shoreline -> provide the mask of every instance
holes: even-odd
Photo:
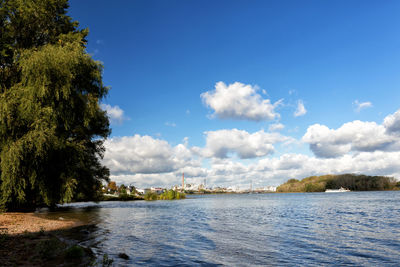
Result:
[[[86,227],[87,224],[77,220],[49,219],[38,216],[33,212],[26,213],[18,212],[0,213],[0,261],[3,266],[89,266],[95,262],[96,258],[91,249],[80,246],[77,242],[67,237],[72,232],[80,231],[81,227]]]

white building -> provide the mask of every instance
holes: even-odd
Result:
[[[277,188],[278,187],[272,186],[266,186],[264,189],[265,191],[276,192]]]
[[[147,188],[143,189],[137,188],[136,190],[138,193],[143,195],[146,194],[146,193],[151,191],[151,189]]]

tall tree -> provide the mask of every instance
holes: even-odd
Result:
[[[0,0],[0,147],[0,207],[7,209],[33,208],[38,205],[52,206],[75,199],[94,199],[103,180],[108,181],[109,171],[100,161],[104,152],[103,142],[110,133],[108,117],[99,105],[99,101],[106,96],[109,89],[102,84],[102,64],[93,60],[86,50],[86,38],[88,30],[78,30],[78,24],[65,14],[68,7],[68,0]]]

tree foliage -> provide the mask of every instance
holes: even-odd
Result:
[[[323,192],[327,189],[338,189],[342,187],[354,191],[388,190],[394,190],[398,188],[396,186],[397,180],[391,177],[379,176],[372,176],[352,174],[342,174],[340,175],[333,175],[313,176],[305,178],[300,181],[299,180],[291,179],[277,188],[277,192]]]
[[[118,188],[115,181],[110,181],[107,186],[107,190],[108,188],[112,194],[113,193],[117,191],[118,189]]]
[[[7,209],[31,208],[43,204],[50,206],[76,199],[82,200],[95,198],[103,180],[108,181],[109,170],[100,163],[104,151],[103,142],[110,132],[108,119],[105,112],[100,109],[99,101],[106,96],[109,89],[102,84],[102,64],[93,60],[86,50],[86,38],[88,30],[78,30],[78,24],[65,14],[68,7],[67,0],[0,0],[0,27],[1,31],[0,54],[0,205]]]
[[[327,181],[326,186],[327,189],[337,189],[343,187],[355,191],[388,190],[393,190],[397,182],[393,177],[377,176],[356,175],[352,174],[344,174],[339,176],[338,175],[335,179],[331,179]]]

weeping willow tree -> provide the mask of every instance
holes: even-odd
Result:
[[[68,0],[0,0],[0,133],[0,208],[8,210],[31,209],[39,205],[53,206],[58,203],[68,202],[74,199],[86,200],[95,198],[102,181],[108,181],[109,170],[100,163],[104,150],[103,142],[110,133],[109,123],[106,113],[100,109],[99,101],[106,96],[108,89],[102,82],[102,64],[93,60],[86,50],[86,38],[88,30],[78,30],[78,24],[65,14],[68,7]]]

